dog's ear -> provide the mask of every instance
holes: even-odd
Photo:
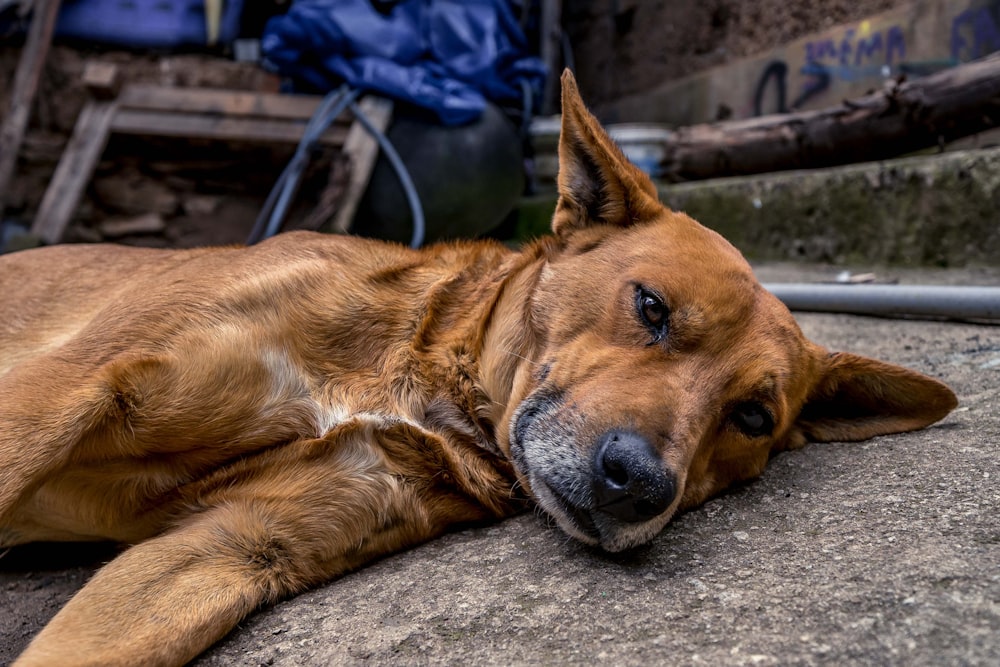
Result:
[[[940,420],[958,404],[954,393],[943,383],[917,372],[895,365],[848,353],[835,353],[825,359],[825,372],[814,387],[797,421],[797,426],[807,439],[818,442],[863,440],[879,435],[915,430]]]
[[[584,105],[572,74],[567,69],[562,76],[562,120],[558,154],[559,160],[558,186],[559,198],[552,225],[554,234],[563,239],[574,231],[595,223],[611,224],[624,226],[651,219],[664,210],[658,199],[656,189],[649,177],[627,159]]]

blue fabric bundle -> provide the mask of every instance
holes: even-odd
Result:
[[[546,69],[539,59],[528,54],[526,40],[506,0],[403,0],[392,3],[379,3],[388,9],[380,12],[369,0],[296,0],[287,14],[270,19],[262,39],[263,57],[277,72],[292,79],[298,86],[325,93],[344,82],[355,88],[374,92],[430,110],[445,125],[458,125],[476,120],[485,108],[485,98],[502,105],[522,106],[526,87],[533,100],[540,99]]]

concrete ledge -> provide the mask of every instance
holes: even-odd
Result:
[[[683,211],[724,235],[753,260],[792,260],[903,266],[1000,266],[1000,149],[984,149],[905,158],[832,169],[790,172],[661,186],[660,199],[676,210]],[[521,239],[544,231],[554,206],[555,195],[535,197],[521,206],[518,234]]]

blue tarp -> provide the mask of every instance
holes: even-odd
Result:
[[[506,0],[403,0],[393,3],[379,2],[386,10],[379,12],[370,0],[296,0],[286,14],[270,19],[261,41],[264,58],[277,72],[292,79],[300,87],[323,93],[345,82],[353,87],[368,90],[430,110],[446,125],[463,124],[477,119],[485,107],[485,98],[499,104],[521,106],[523,98],[522,82],[530,88],[533,100],[540,100],[546,69],[539,59],[528,54],[525,37]]]

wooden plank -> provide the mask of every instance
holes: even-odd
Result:
[[[81,112],[71,137],[42,200],[30,232],[50,245],[60,241],[65,229],[77,207],[95,166],[107,143],[111,121],[115,111],[115,103],[111,101],[92,101],[87,104]]]
[[[366,189],[379,152],[379,147],[375,138],[371,136],[359,122],[354,122],[351,127],[344,142],[343,150],[350,162],[350,176],[342,202],[333,221],[332,229],[343,234],[348,232],[361,199]],[[391,120],[393,105],[390,100],[372,95],[368,95],[359,102],[358,106],[375,128],[384,133],[387,129]]]
[[[322,101],[323,97],[313,96],[273,94],[202,88],[175,88],[152,86],[131,85],[125,88],[119,97],[121,109],[134,109],[166,112],[211,114],[306,121],[311,118]],[[346,125],[349,121],[349,114],[338,121]]]
[[[305,122],[272,119],[232,117],[212,114],[176,113],[160,111],[128,109],[119,109],[110,126],[113,132],[136,135],[241,141],[259,143],[298,143],[301,139],[306,126]],[[334,126],[322,136],[319,143],[327,145],[339,146],[343,144],[347,133],[347,127]]]
[[[83,74],[83,83],[93,98],[105,100],[114,98],[119,94],[121,86],[121,76],[118,66],[114,63],[94,61],[86,62]]]
[[[47,56],[61,0],[41,0],[35,4],[34,14],[16,71],[9,101],[9,108],[0,131],[0,215],[4,207],[4,199],[15,170],[18,155]]]

